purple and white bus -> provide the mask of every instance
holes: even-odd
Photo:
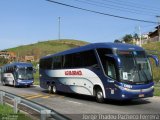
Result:
[[[2,67],[1,72],[2,77],[1,81],[3,85],[13,85],[14,87],[19,86],[28,86],[28,87],[33,84],[34,80],[33,74],[34,72],[33,65],[31,63],[19,62],[14,62],[16,63],[7,64]]]
[[[148,55],[147,54],[144,49],[138,46],[128,44],[114,43],[95,43],[62,52],[55,54],[43,57],[40,60],[40,86],[45,89],[47,89],[51,92],[55,93],[58,91],[88,95],[95,96],[98,102],[102,102],[106,99],[125,100],[136,99],[138,98],[153,97],[154,85],[149,57],[153,58],[158,66],[159,62],[156,56]]]

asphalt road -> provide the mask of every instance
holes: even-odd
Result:
[[[159,114],[159,120],[160,118],[160,97],[145,98],[145,99],[136,100],[125,102],[106,100],[105,103],[101,104],[102,103],[97,103],[93,97],[85,96],[82,95],[68,94],[61,93],[57,94],[49,94],[46,90],[42,89],[38,86],[33,86],[29,88],[24,87],[16,88],[15,88],[11,86],[1,86],[0,84],[0,89],[20,96],[30,100],[46,106],[68,117],[72,119],[82,119],[86,120],[93,119],[101,119],[101,120],[112,116],[105,116],[108,115],[116,115],[115,117],[117,117],[117,115],[130,115],[130,114],[135,115],[144,115],[140,118],[145,119],[148,117],[153,117],[157,120],[157,115],[156,117],[152,116],[148,116],[148,115],[152,115]],[[127,117],[125,116],[118,116],[121,117]],[[106,115],[104,116],[99,116],[101,115]]]

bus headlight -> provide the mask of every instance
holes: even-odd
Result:
[[[22,80],[18,80],[18,82],[22,82]]]
[[[125,98],[125,96],[126,95],[122,94],[122,98]]]

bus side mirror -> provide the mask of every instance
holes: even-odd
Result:
[[[159,64],[159,60],[157,56],[153,55],[148,55],[148,57],[154,59],[156,66],[158,67],[160,63]]]

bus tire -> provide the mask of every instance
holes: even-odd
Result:
[[[104,102],[104,97],[103,92],[101,88],[97,88],[96,91],[96,98],[97,102],[102,103]]]
[[[13,81],[13,86],[16,87],[16,83],[17,82]]]
[[[53,87],[49,85],[48,88],[48,92],[51,93],[52,93],[53,89],[52,91]]]
[[[53,84],[52,89],[52,93],[55,94],[57,93],[57,89],[55,84]]]

